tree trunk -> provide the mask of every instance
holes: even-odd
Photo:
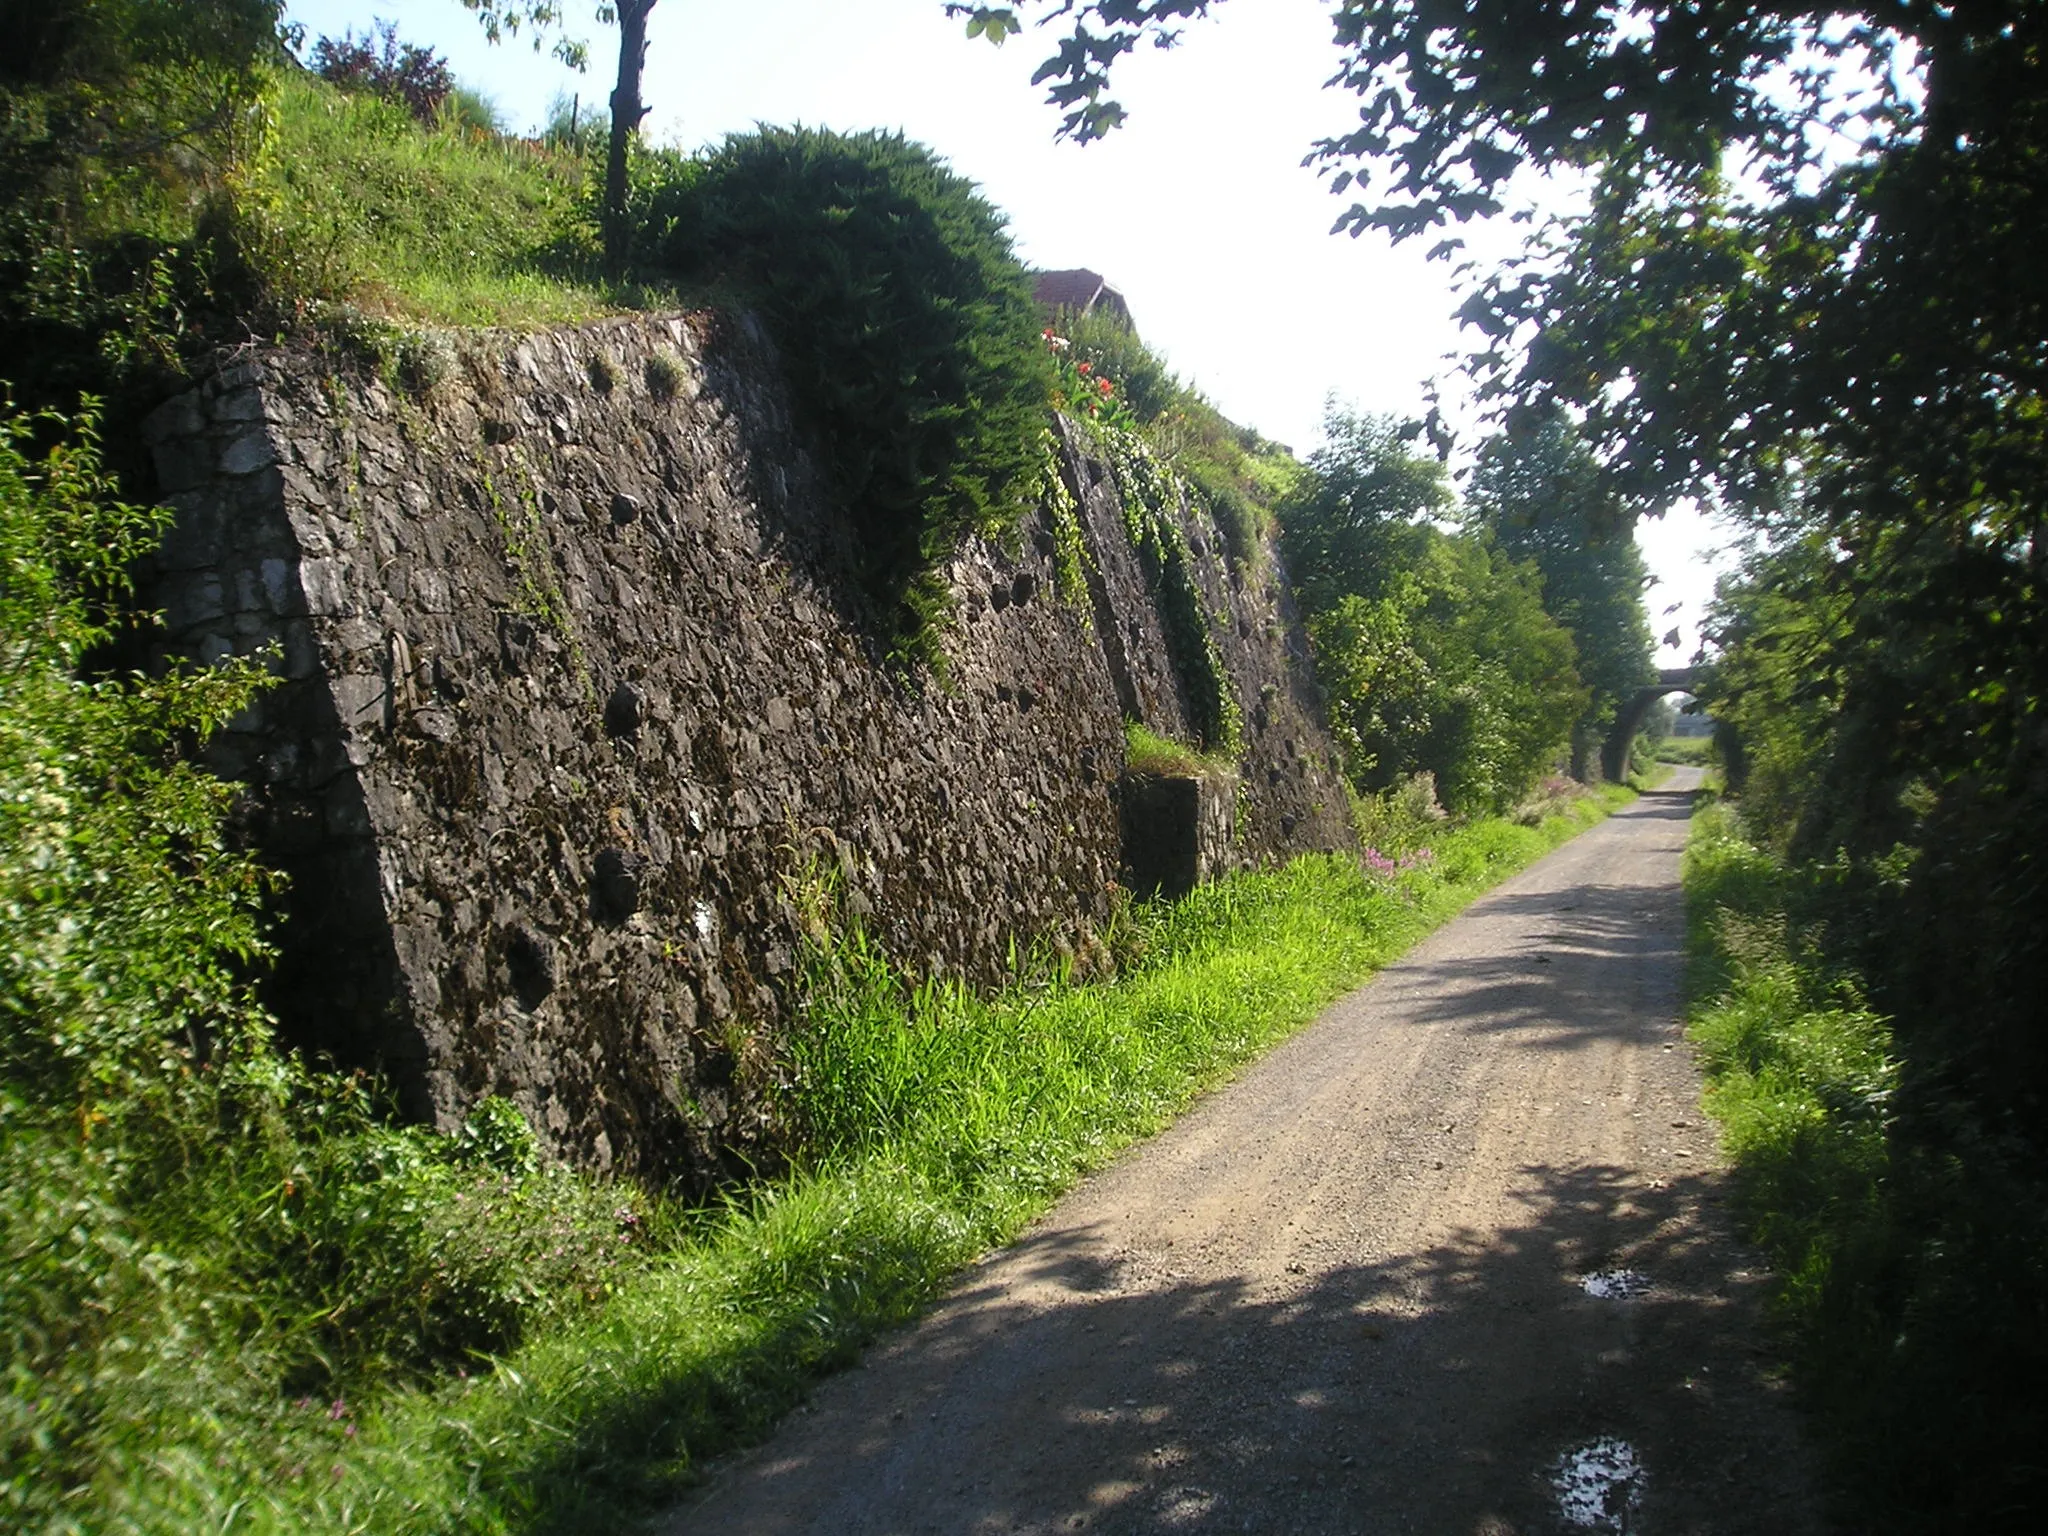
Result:
[[[629,143],[649,110],[642,100],[641,89],[647,44],[647,23],[657,0],[620,0],[617,10],[621,39],[617,80],[611,99],[611,118],[603,213],[603,243],[607,275],[616,280],[624,275],[631,237],[627,214],[627,172]]]

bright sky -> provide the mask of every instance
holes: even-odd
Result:
[[[1439,378],[1456,404],[1457,300],[1451,267],[1423,260],[1423,248],[1327,234],[1342,204],[1299,162],[1315,139],[1343,131],[1355,118],[1355,97],[1321,89],[1337,61],[1322,0],[1237,0],[1187,29],[1183,46],[1164,54],[1144,48],[1120,65],[1115,93],[1132,114],[1124,127],[1098,145],[1054,144],[1057,116],[1029,80],[1051,43],[1031,30],[997,50],[944,17],[941,0],[661,0],[653,15],[645,94],[653,109],[646,129],[656,140],[694,146],[762,122],[898,129],[934,148],[1008,214],[1021,257],[1036,268],[1092,267],[1123,291],[1143,336],[1230,417],[1306,454],[1317,445],[1326,397],[1372,412],[1421,415],[1427,380]],[[519,41],[491,49],[459,0],[290,0],[287,14],[318,38],[389,17],[406,40],[428,44],[448,58],[462,80],[492,98],[513,130],[538,126],[557,92],[602,105],[617,61],[611,32],[592,21],[593,5],[570,0],[571,23],[592,43],[591,71],[581,77]],[[1659,653],[1662,666],[1690,660],[1715,568],[1706,552],[1727,538],[1680,510],[1638,534],[1658,583],[1647,597],[1656,634],[1679,625],[1683,644]],[[1506,230],[1475,235],[1474,250],[1512,249]]]

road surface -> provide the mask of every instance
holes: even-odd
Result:
[[[726,1464],[659,1528],[670,1536],[1221,1532],[1322,1533],[1800,1533],[1819,1529],[1797,1431],[1761,1346],[1759,1261],[1731,1235],[1721,1166],[1679,1022],[1683,922],[1677,872],[1696,769],[1678,776],[1498,889],[1169,1129],[1078,1188],[1015,1245],[972,1269],[937,1310],[819,1389],[770,1442]]]

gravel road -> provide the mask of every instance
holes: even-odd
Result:
[[[942,1305],[821,1388],[770,1442],[728,1463],[658,1528],[667,1533],[1269,1532],[1274,1533],[1801,1533],[1819,1529],[1797,1431],[1761,1350],[1759,1261],[1733,1238],[1724,1207],[1726,1181],[1679,1024],[1683,911],[1676,876],[1696,769],[1673,779],[1500,888],[1173,1126],[1077,1189],[1015,1245],[969,1271]]]

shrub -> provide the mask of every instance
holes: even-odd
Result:
[[[245,707],[263,676],[253,660],[147,678],[81,678],[80,665],[110,637],[105,615],[125,598],[128,566],[153,542],[162,516],[115,501],[102,474],[89,417],[0,420],[0,1256],[0,1528],[41,1530],[197,1528],[182,1500],[220,1468],[261,1483],[278,1476],[276,1430],[290,1393],[317,1391],[333,1402],[342,1434],[341,1400],[365,1386],[512,1346],[535,1321],[598,1300],[647,1250],[646,1202],[632,1191],[540,1166],[536,1138],[516,1107],[487,1098],[455,1138],[383,1124],[363,1083],[311,1072],[275,1053],[252,983],[263,956],[258,910],[269,878],[222,835],[233,790],[194,768],[179,749]],[[32,432],[58,445],[32,458]]]
[[[192,1387],[192,1336],[173,1320],[185,1270],[131,1219],[123,1192],[157,1179],[190,1179],[186,1154],[212,1121],[260,1128],[271,1101],[267,1024],[247,982],[247,964],[261,954],[257,907],[266,878],[221,836],[230,790],[178,757],[177,743],[206,733],[247,704],[262,676],[248,661],[145,678],[81,679],[79,665],[110,637],[106,611],[126,595],[128,566],[154,539],[160,516],[113,500],[100,467],[93,417],[0,418],[0,1191],[0,1248],[9,1270],[0,1288],[0,1525],[59,1498],[109,1416],[150,1414]],[[27,452],[32,435],[56,442],[37,459]]]
[[[1438,801],[1433,773],[1417,772],[1392,787],[1370,794],[1351,789],[1353,820],[1361,845],[1399,854],[1419,848],[1440,831],[1449,816]]]
[[[967,532],[1005,530],[1034,471],[1051,385],[1039,314],[998,212],[926,149],[894,134],[766,128],[734,138],[696,160],[659,162],[653,183],[636,194],[636,260],[690,282],[728,284],[761,313],[781,351],[799,407],[819,436],[830,474],[854,524],[865,583],[889,605],[910,651],[929,653],[927,620],[939,598],[933,569]]]
[[[401,105],[422,124],[433,125],[457,88],[452,69],[431,48],[397,41],[395,23],[381,20],[359,39],[351,29],[339,40],[321,37],[312,52],[312,70],[322,78],[344,90],[370,93]]]
[[[0,1077],[39,1100],[72,1108],[86,1125],[115,1111],[137,1080],[161,1077],[165,1062],[203,1059],[264,1034],[263,1019],[240,978],[242,965],[262,952],[256,913],[266,877],[221,835],[230,789],[177,757],[174,744],[190,733],[203,736],[246,705],[262,682],[261,667],[246,661],[143,679],[80,680],[77,669],[90,651],[110,639],[105,608],[126,595],[129,564],[154,541],[162,514],[120,504],[101,474],[93,416],[71,422],[55,415],[0,421],[0,816]],[[22,451],[36,428],[71,435],[36,463]]]

